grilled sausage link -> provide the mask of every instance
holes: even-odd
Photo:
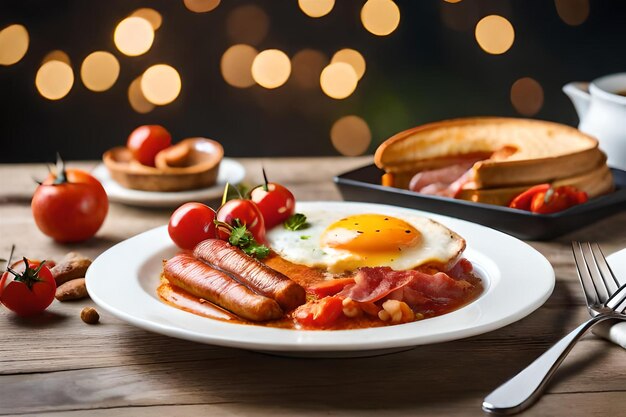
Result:
[[[258,293],[276,300],[285,311],[291,310],[306,302],[306,294],[304,288],[283,274],[275,270],[246,254],[240,249],[231,245],[226,241],[215,239],[208,239],[198,244],[193,252],[196,257],[221,270],[235,275],[237,279],[241,278],[242,282]]]
[[[164,276],[174,285],[196,296],[212,302],[232,312],[245,319],[253,321],[266,321],[282,317],[283,313],[277,302],[270,298],[257,294],[223,272],[217,270],[188,254],[179,254],[167,261],[164,266]]]

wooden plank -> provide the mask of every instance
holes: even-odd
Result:
[[[398,416],[414,415],[419,416],[459,416],[463,415],[472,416],[481,415],[479,401],[461,396],[451,401],[407,401],[400,403],[389,402],[378,408],[366,409],[359,405],[345,404],[339,407],[329,406],[323,401],[319,401],[315,404],[297,404],[287,407],[277,404],[247,402],[243,400],[237,403],[219,402],[184,405],[125,407],[113,407],[90,410],[67,411],[46,413],[47,417],[78,417],[82,416],[101,417],[145,417],[178,415],[183,416],[201,416],[226,417],[256,415],[264,415],[280,417],[295,416],[314,416],[327,415],[339,417],[358,415],[363,417]],[[519,415],[526,417],[557,417],[578,415],[591,417],[618,416],[623,415],[623,392],[600,392],[590,393],[547,394],[534,407]]]

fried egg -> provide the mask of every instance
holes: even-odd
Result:
[[[391,215],[376,213],[356,213],[352,210],[342,211],[311,210],[306,212],[308,227],[302,230],[290,231],[279,226],[269,231],[267,237],[270,247],[282,257],[290,262],[323,269],[332,274],[342,273],[355,270],[360,267],[388,266],[396,270],[412,269],[422,265],[431,264],[448,267],[456,262],[465,248],[465,240],[457,234],[441,224],[430,219],[413,214]]]

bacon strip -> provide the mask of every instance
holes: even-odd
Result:
[[[414,270],[400,271],[395,271],[389,267],[360,268],[355,278],[355,284],[347,287],[337,295],[347,298],[348,297],[359,302],[375,302],[393,293],[393,299],[405,298],[413,304],[422,304],[429,300],[455,299],[462,297],[466,290],[472,288],[472,284],[463,280],[456,280],[442,272],[431,275]]]
[[[271,268],[246,254],[238,248],[231,245],[226,241],[215,239],[208,239],[198,244],[194,250],[194,255],[214,267],[232,275],[238,280],[256,292],[267,297],[275,299],[285,311],[291,310],[305,303],[306,299],[305,289],[283,274]]]
[[[196,296],[212,302],[232,312],[245,319],[253,321],[265,321],[279,318],[283,316],[283,311],[275,300],[256,293],[223,272],[213,269],[208,265],[188,254],[179,254],[167,261],[164,266],[164,276],[174,285]]]

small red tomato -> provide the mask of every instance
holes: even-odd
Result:
[[[154,167],[156,155],[162,150],[169,147],[172,141],[170,133],[163,127],[159,125],[144,125],[135,129],[130,135],[127,142],[127,147],[131,152],[134,158],[141,164]]]
[[[310,302],[297,308],[293,314],[294,319],[299,323],[305,327],[312,328],[326,328],[330,326],[343,315],[343,308],[342,299],[338,297],[326,297],[319,300]]]
[[[53,276],[45,262],[41,263],[35,261],[31,262],[24,258],[23,260],[13,264],[10,271],[5,272],[0,280],[0,302],[8,308],[21,316],[30,316],[44,311],[52,302],[54,298],[56,290],[56,284]]]
[[[31,206],[34,219],[39,229],[45,234],[59,242],[78,242],[86,240],[94,236],[103,223],[108,212],[108,200],[106,192],[98,180],[85,171],[74,169],[65,169],[63,163],[59,158],[56,174],[50,174],[36,190],[31,201]]]
[[[292,193],[285,187],[276,183],[269,183],[256,187],[250,193],[251,200],[256,203],[264,218],[266,228],[270,229],[286,221],[295,211],[295,199]]]
[[[509,207],[522,210],[530,210],[531,202],[534,196],[541,192],[544,193],[550,189],[550,184],[547,183],[534,186],[521,193],[517,196],[510,202]]]
[[[351,277],[347,278],[337,278],[329,280],[322,281],[318,283],[314,284],[307,288],[307,291],[312,293],[320,297],[334,296],[335,295],[344,289],[347,285],[354,284],[355,280]]]
[[[174,211],[170,218],[168,226],[168,231],[172,241],[181,248],[191,250],[199,243],[204,240],[216,237],[215,215],[215,211],[209,207],[203,204],[195,202],[190,202],[184,204]]]
[[[530,208],[531,212],[542,214],[549,214],[559,212],[578,204],[586,202],[588,198],[586,193],[572,186],[561,186],[556,188],[551,188],[547,191],[537,193],[532,199]]]
[[[247,229],[253,236],[257,243],[265,243],[265,236],[266,232],[264,220],[262,213],[254,202],[250,200],[238,199],[234,199],[228,201],[219,208],[217,212],[217,220],[235,226],[235,220],[238,219],[241,225],[245,225]],[[228,240],[228,234],[224,231],[220,229],[218,232],[220,238],[224,240]]]

